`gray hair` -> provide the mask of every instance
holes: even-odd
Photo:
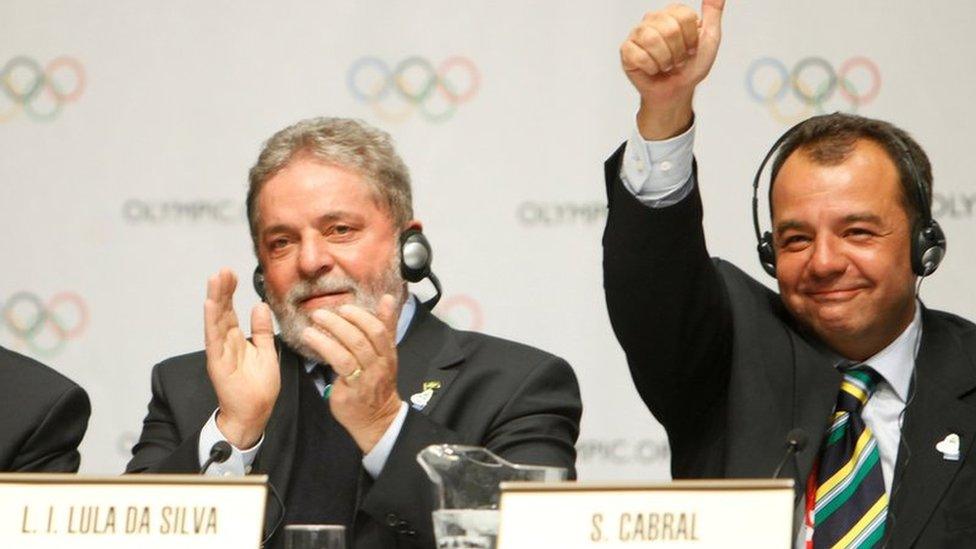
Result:
[[[402,227],[413,218],[411,186],[408,169],[396,152],[390,134],[355,119],[320,117],[303,120],[279,131],[266,141],[256,163],[250,170],[246,206],[251,235],[256,253],[258,249],[257,231],[259,219],[256,204],[258,196],[264,185],[298,156],[307,155],[325,164],[356,170],[375,192],[381,204],[385,205],[396,227]]]

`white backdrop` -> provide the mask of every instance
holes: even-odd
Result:
[[[415,179],[416,210],[436,250],[435,267],[447,290],[439,314],[454,324],[530,343],[568,358],[579,376],[585,404],[579,460],[580,476],[587,479],[666,478],[668,453],[663,432],[637,398],[607,319],[602,291],[600,237],[605,217],[601,162],[631,131],[637,99],[619,69],[616,47],[645,10],[661,8],[666,2],[385,1],[240,3],[228,1],[92,2],[5,0],[0,7],[0,237],[0,344],[36,357],[81,383],[90,393],[94,411],[83,451],[83,473],[121,472],[146,410],[151,365],[166,357],[202,346],[202,302],[207,275],[229,265],[246,280],[254,265],[242,208],[247,170],[270,133],[301,118],[318,115],[357,116],[391,131]],[[753,1],[727,6],[723,48],[710,78],[697,95],[699,157],[710,249],[760,276],[749,219],[749,187],[755,166],[771,143],[797,115],[841,108],[891,120],[913,133],[931,154],[936,176],[935,212],[949,236],[948,259],[922,290],[927,304],[976,318],[976,294],[971,288],[975,192],[967,169],[976,87],[971,36],[976,2],[954,0],[930,5],[886,0]],[[440,85],[421,99],[406,100],[390,87],[379,99],[368,97],[383,85],[379,69],[404,63],[403,86],[419,98],[432,77],[424,67],[440,68]],[[812,107],[775,79],[800,65],[797,89],[817,100]],[[237,296],[238,311],[246,311],[257,300],[246,284]],[[840,75],[833,89],[826,84],[829,74]]]

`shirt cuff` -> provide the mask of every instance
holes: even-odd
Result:
[[[231,455],[225,462],[211,464],[205,474],[209,476],[240,476],[250,473],[251,467],[258,451],[263,443],[264,434],[251,449],[242,450],[231,444],[232,451]],[[219,407],[211,415],[209,419],[200,432],[198,448],[198,459],[201,467],[209,458],[211,449],[214,444],[220,441],[227,441],[216,425],[216,417]]]
[[[695,123],[687,131],[675,137],[661,141],[646,141],[635,128],[625,147],[620,173],[621,180],[634,196],[647,206],[657,208],[673,205],[687,196],[693,187],[694,183],[692,175]]]
[[[408,406],[405,402],[401,401],[399,412],[381,438],[370,452],[363,457],[362,462],[363,466],[366,470],[374,479],[378,477],[382,470],[393,448],[395,442],[399,435],[408,412]]]

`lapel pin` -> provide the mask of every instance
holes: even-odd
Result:
[[[936,450],[942,453],[945,460],[952,461],[958,461],[960,457],[960,439],[958,435],[952,432],[936,445]]]
[[[441,387],[441,381],[425,381],[422,385],[422,389],[420,392],[413,394],[410,398],[411,404],[414,409],[419,411],[424,409],[429,402],[435,391]]]

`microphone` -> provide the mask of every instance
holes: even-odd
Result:
[[[808,440],[808,435],[803,429],[795,428],[787,433],[786,442],[787,447],[786,451],[774,472],[772,478],[775,479],[779,478],[781,472],[788,459],[792,456],[794,456],[805,448]]]
[[[274,499],[280,508],[281,511],[276,520],[275,524],[261,542],[261,547],[266,547],[280,526],[286,513],[286,508],[279,494],[269,477],[267,484]]]
[[[207,470],[212,464],[225,462],[232,455],[232,446],[226,441],[221,440],[213,444],[209,453],[209,457],[200,469],[200,475],[205,474]],[[264,538],[261,543],[262,548],[268,543],[280,526],[285,514],[285,506],[275,486],[269,479],[267,483],[272,496],[280,508],[281,512],[271,530]]]
[[[232,455],[232,446],[226,441],[221,440],[213,444],[210,450],[209,457],[202,466],[200,470],[201,475],[205,474],[207,470],[212,464],[225,462]]]

